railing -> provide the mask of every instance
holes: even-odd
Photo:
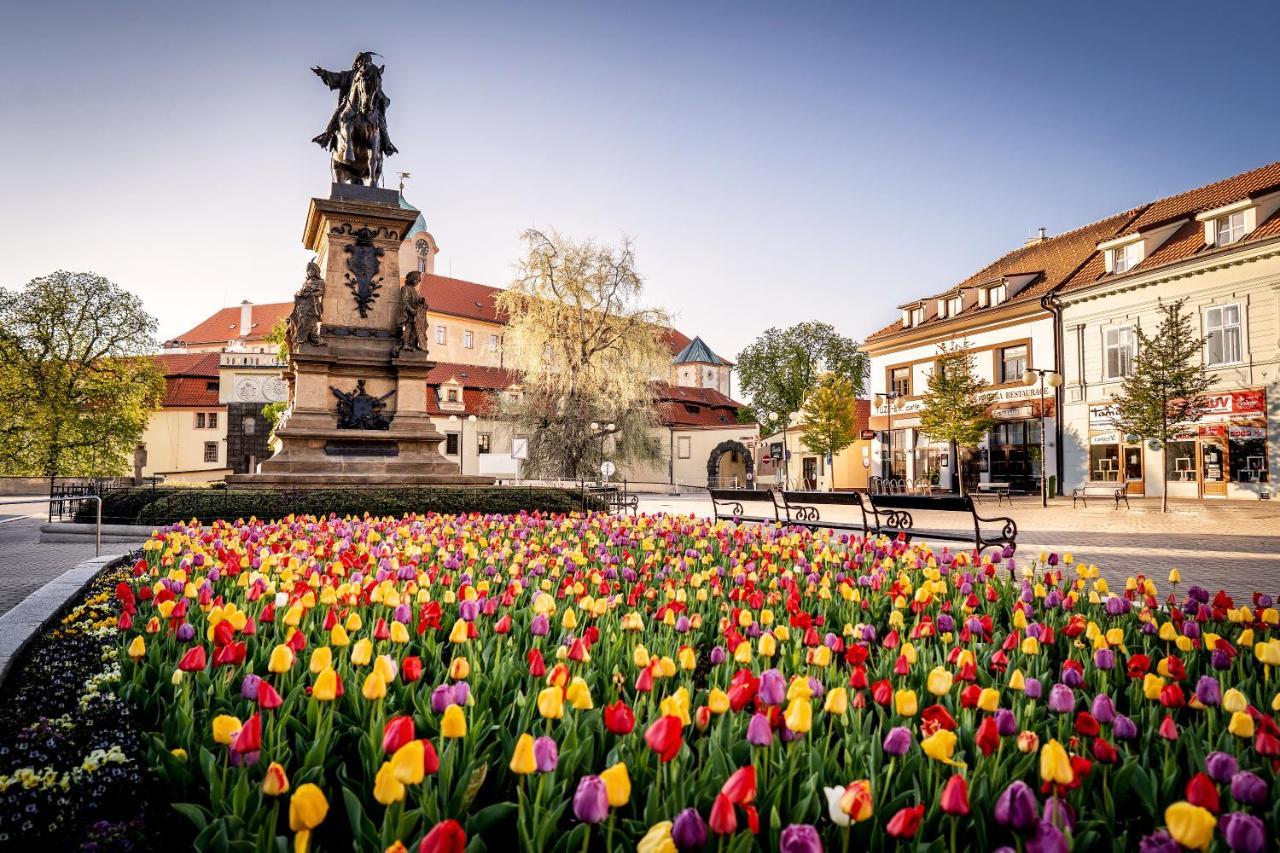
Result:
[[[58,497],[28,497],[0,499],[0,505],[22,505],[36,503],[50,503],[52,513],[52,504],[56,501],[78,501],[91,500],[96,502],[95,541],[95,556],[101,556],[102,520],[102,497],[95,494],[87,494],[78,496]]]
[[[143,478],[142,483],[136,483],[131,479],[108,480],[102,479],[90,480],[52,481],[50,485],[48,518],[48,522],[63,521],[74,516],[80,500],[92,496],[105,497],[122,492],[149,487],[154,491],[160,481],[157,477]]]

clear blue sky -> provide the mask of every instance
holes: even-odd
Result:
[[[323,128],[335,102],[308,67],[345,68],[361,48],[385,55],[390,131],[401,152],[386,168],[413,172],[406,195],[423,210],[442,249],[437,272],[496,285],[506,284],[525,227],[544,226],[607,240],[633,235],[651,299],[674,312],[679,327],[730,357],[767,326],[820,318],[859,338],[893,319],[895,304],[954,284],[1043,225],[1052,233],[1280,158],[1280,112],[1274,91],[1278,3],[883,4],[613,3],[76,3],[42,2],[9,7],[0,36],[0,110],[6,166],[0,214],[1,284],[12,288],[53,269],[96,270],[142,296],[168,337],[226,304],[285,300],[300,283],[307,254],[299,244],[308,196],[327,193],[326,154],[308,141]]]

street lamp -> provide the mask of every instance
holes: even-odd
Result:
[[[883,479],[887,481],[891,472],[890,468],[893,450],[892,441],[892,422],[894,403],[905,395],[889,390],[884,393],[875,395],[874,401],[877,408],[888,407],[888,427],[886,431],[888,436],[888,455],[882,461]]]
[[[782,425],[783,443],[782,468],[783,488],[790,488],[789,473],[789,467],[788,428],[790,417],[781,415],[776,412],[770,412],[767,417],[771,430],[776,430],[779,420]]]
[[[1025,385],[1031,385],[1039,381],[1039,407],[1041,458],[1041,479],[1042,507],[1047,507],[1048,487],[1048,480],[1046,474],[1045,398],[1045,387],[1046,383],[1051,387],[1056,389],[1062,385],[1063,381],[1062,375],[1052,370],[1032,368],[1028,368],[1024,371],[1022,379]]]
[[[598,470],[600,473],[602,483],[604,478],[603,469],[603,449],[605,436],[612,433],[616,430],[616,424],[613,422],[609,422],[602,425],[594,421],[589,424],[592,434],[591,439],[599,438]]]
[[[474,424],[477,420],[477,416],[474,414],[467,415],[464,419],[455,414],[451,414],[448,418],[449,422],[459,424],[459,474],[465,473],[464,469],[465,465],[465,423],[469,422]]]

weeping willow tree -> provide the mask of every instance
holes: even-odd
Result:
[[[618,247],[571,239],[554,232],[528,231],[521,236],[528,248],[510,287],[498,296],[498,309],[509,317],[503,345],[508,366],[522,373],[520,394],[508,395],[501,403],[503,416],[511,422],[515,432],[530,436],[524,475],[536,478],[578,478],[594,476],[601,456],[620,464],[655,462],[664,459],[653,383],[670,375],[670,356],[660,337],[670,318],[664,311],[643,305],[643,282],[635,267],[633,245],[626,239]]]

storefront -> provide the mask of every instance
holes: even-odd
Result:
[[[1128,494],[1139,496],[1144,495],[1144,454],[1141,439],[1135,436],[1126,436],[1116,430],[1112,419],[1115,412],[1115,405],[1107,403],[1089,405],[1089,481],[1123,483]]]

